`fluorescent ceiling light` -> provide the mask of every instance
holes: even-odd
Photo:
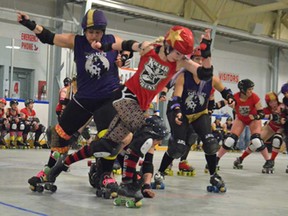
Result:
[[[9,45],[5,46],[5,48],[10,49],[20,49],[20,47],[18,46],[7,46]]]

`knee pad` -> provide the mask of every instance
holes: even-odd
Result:
[[[17,130],[17,124],[16,123],[12,123],[11,128],[13,130]]]
[[[103,138],[97,141],[92,141],[90,145],[91,150],[93,155],[97,158],[98,157],[112,157],[117,155],[120,149],[121,145],[117,143],[107,139],[103,139]]]
[[[174,159],[178,159],[179,158],[187,151],[189,147],[187,146],[185,141],[180,139],[176,139],[175,141],[172,137],[169,140],[168,145],[168,149],[167,151],[168,155]]]
[[[22,122],[20,122],[19,129],[20,131],[24,131],[25,129],[25,124]]]
[[[129,148],[135,153],[141,157],[143,157],[149,150],[152,147],[153,143],[153,139],[152,139],[150,134],[145,133],[141,134],[142,133],[136,133],[133,137],[131,143],[129,144]]]
[[[251,140],[251,144],[249,145],[249,149],[254,152],[255,151],[261,151],[265,149],[265,146],[262,139],[260,138],[260,134],[252,134],[250,140]]]
[[[211,134],[208,136],[206,135],[203,141],[203,147],[202,145],[203,150],[206,155],[213,155],[217,153],[219,146],[219,144],[216,138]]]
[[[154,167],[152,162],[148,161],[150,162],[147,161],[144,161],[142,165],[142,173],[143,175],[147,173],[151,173],[153,176],[154,171]]]
[[[272,147],[274,147],[276,149],[280,149],[281,145],[283,141],[283,139],[282,134],[278,133],[274,134],[274,135],[272,139]]]
[[[223,144],[223,148],[227,150],[229,150],[233,148],[236,144],[238,140],[238,136],[232,133],[230,134],[229,134],[227,138]]]

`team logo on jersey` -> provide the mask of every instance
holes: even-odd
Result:
[[[169,71],[169,67],[168,66],[164,66],[155,61],[154,59],[150,58],[149,62],[144,65],[144,69],[140,75],[140,83],[141,87],[142,87],[149,90],[154,90],[158,87],[157,86],[161,80],[167,78],[167,75]]]
[[[93,78],[100,79],[102,75],[108,71],[110,66],[108,59],[106,57],[99,53],[95,53],[88,55],[87,58],[85,65],[85,69],[88,74],[89,72],[90,77]]]
[[[195,112],[195,110],[197,106],[201,107],[203,106],[205,102],[206,94],[205,92],[201,92],[191,91],[193,92],[188,92],[188,96],[185,101],[185,104],[187,108],[187,110],[192,110],[190,111]]]
[[[250,112],[250,107],[248,106],[239,106],[239,113],[243,116],[248,116]]]

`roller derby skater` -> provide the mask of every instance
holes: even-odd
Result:
[[[219,174],[215,173],[210,177],[210,184],[212,185],[207,186],[207,190],[208,192],[221,193],[225,193],[227,189],[226,190],[225,184],[221,177],[220,178]]]
[[[183,160],[181,161],[180,161],[178,166],[179,172],[178,170],[177,175],[184,176],[194,176],[196,175],[195,168],[190,165],[189,165],[187,160]]]
[[[236,144],[239,137],[246,125],[249,126],[251,133],[250,144],[243,153],[240,158],[238,162],[243,162],[244,158],[252,152],[256,151],[260,152],[266,161],[270,159],[266,148],[260,135],[261,133],[261,119],[265,118],[265,114],[262,107],[260,99],[253,91],[254,87],[254,82],[248,79],[243,79],[238,82],[238,87],[240,91],[234,94],[234,97],[236,101],[235,106],[236,118],[233,123],[231,130],[231,133],[220,148],[218,152],[218,160],[229,150],[233,149]],[[236,160],[236,165],[238,164]]]
[[[4,109],[6,105],[7,104],[5,99],[4,98],[0,98],[0,148],[5,149],[7,146],[6,142],[4,138],[6,135],[7,134],[9,121],[8,122],[7,117]]]

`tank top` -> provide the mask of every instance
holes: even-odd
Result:
[[[117,59],[118,51],[114,51],[104,52],[93,49],[87,40],[85,36],[76,35],[75,39],[74,56],[74,60],[76,64],[77,72],[77,82],[78,90],[75,96],[78,98],[94,99],[98,99],[105,98],[109,97],[110,93],[119,87],[120,83],[119,77],[118,68],[115,63],[116,59]],[[114,35],[104,35],[101,40],[101,44],[114,43],[115,41]]]
[[[151,50],[141,57],[139,62],[138,69],[135,73],[129,80],[125,82],[125,86],[133,93],[137,96],[138,104],[139,102],[140,107],[143,111],[148,109],[150,104],[155,96],[162,91],[163,88],[168,84],[170,80],[176,72],[176,62],[163,61],[159,56],[155,49],[151,49]]]
[[[193,74],[188,71],[184,71],[184,83],[182,97],[181,110],[183,114],[187,115],[194,114],[198,113],[207,109],[208,103],[208,102],[212,88],[212,79],[208,81],[201,81],[198,85],[195,81],[193,77]]]

